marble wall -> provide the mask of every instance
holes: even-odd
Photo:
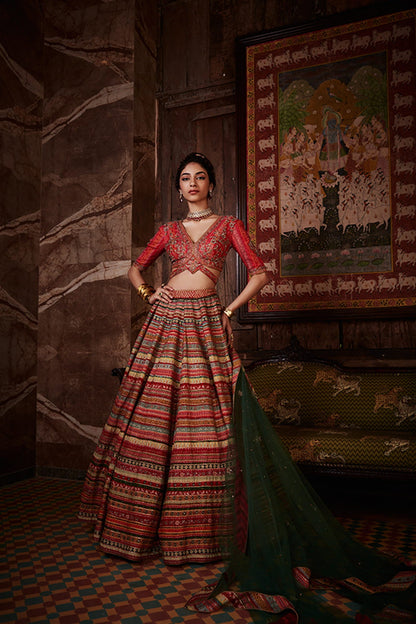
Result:
[[[155,192],[155,94],[158,16],[158,4],[137,0],[6,0],[0,3],[0,171],[2,184],[0,234],[0,344],[1,350],[0,483],[38,472],[42,474],[75,477],[84,473],[118,388],[118,380],[110,375],[113,368],[125,366],[131,346],[131,326],[137,331],[146,310],[132,290],[126,274],[131,263],[153,232]]]
[[[72,476],[86,467],[117,390],[117,380],[111,377],[111,368],[124,365],[130,348],[130,285],[125,275],[131,262],[131,222],[132,214],[134,29],[134,0],[90,0],[76,1],[44,0],[44,80],[45,88],[42,143],[42,184],[39,283],[38,385],[37,404],[37,468],[42,473]]]
[[[136,258],[155,232],[156,225],[160,219],[158,208],[160,202],[156,201],[157,192],[156,177],[157,173],[156,158],[156,130],[157,112],[156,108],[157,70],[157,49],[159,20],[158,3],[145,0],[136,0],[136,8],[134,54],[134,157],[133,180],[132,229],[132,258]],[[147,312],[147,308],[132,289],[132,312],[131,337],[133,342]],[[146,272],[146,278],[151,283],[160,283],[161,262],[157,262],[154,267]]]
[[[0,456],[0,481],[6,481],[31,475],[35,466],[35,446],[37,342],[38,272],[40,207],[41,134],[43,89],[42,66],[42,21],[40,5],[37,0],[4,0],[0,5],[0,179],[1,183],[0,204]]]

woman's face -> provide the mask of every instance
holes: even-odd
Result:
[[[180,189],[182,192],[185,199],[190,202],[199,202],[207,199],[209,191],[212,190],[213,186],[210,182],[209,177],[207,172],[201,164],[192,161],[185,166],[180,175]]]

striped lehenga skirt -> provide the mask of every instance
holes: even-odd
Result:
[[[221,321],[221,307],[215,290],[201,291],[176,291],[170,303],[160,302],[153,305],[136,341],[110,416],[104,428],[87,473],[81,499],[80,518],[94,521],[94,537],[104,552],[133,560],[160,553],[166,563],[205,562],[222,558],[218,530],[220,526],[227,468],[234,385],[240,368],[238,356],[228,343]]]

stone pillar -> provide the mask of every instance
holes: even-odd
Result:
[[[112,368],[126,365],[130,347],[131,289],[126,274],[131,260],[132,181],[133,160],[134,0],[86,0],[80,4],[61,0],[44,0],[44,71],[45,93],[43,121],[41,222],[39,280],[39,327],[37,425],[37,463],[40,473],[59,476],[75,476],[85,470],[116,393],[118,381],[110,376]]]
[[[41,150],[41,124],[43,89],[42,80],[42,18],[39,0],[4,0],[0,5],[0,177],[1,182],[0,205],[0,456],[0,484],[33,475],[35,470],[36,374],[37,341],[39,219]]]
[[[159,18],[157,2],[148,2],[148,0],[136,0],[135,57],[134,88],[134,165],[132,227],[132,260],[136,259],[154,233],[160,218],[159,200],[156,196],[156,118],[157,46]],[[136,293],[132,290],[132,309],[131,336],[133,342],[149,309],[139,299]],[[161,283],[162,262],[158,262],[144,274],[147,281],[156,284]]]

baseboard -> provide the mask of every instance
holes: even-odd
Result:
[[[339,509],[348,511],[349,506],[353,509],[378,510],[394,509],[398,512],[403,512],[411,514],[416,514],[416,501],[411,494],[415,483],[407,479],[399,480],[384,479],[382,474],[378,479],[357,477],[326,475],[307,475],[307,479],[322,498],[333,511]]]
[[[32,478],[36,475],[36,470],[34,466],[10,473],[0,475],[0,487],[3,486],[15,483],[16,482]]]
[[[86,474],[86,470],[78,470],[59,467],[54,467],[47,466],[43,467],[37,467],[36,474],[38,476],[66,480],[74,480],[83,481]]]

